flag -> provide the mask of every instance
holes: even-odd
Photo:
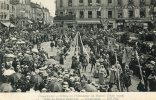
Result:
[[[76,54],[77,57],[78,55],[78,35],[77,33],[74,39],[73,46],[75,47],[74,54]]]
[[[67,10],[65,10],[65,15],[67,15]]]
[[[139,60],[139,56],[137,50],[135,52],[137,60]]]
[[[133,48],[131,47],[125,47],[122,60],[122,63],[124,63],[128,65],[130,62],[131,61]]]
[[[128,16],[128,10],[126,9],[122,10],[124,11],[124,17],[127,18]]]
[[[105,19],[100,19],[100,22],[103,26],[108,25],[109,21]]]
[[[126,50],[124,48],[123,55],[122,62],[123,64],[126,63]]]
[[[8,28],[10,33],[11,24],[10,22],[10,24]]]
[[[101,7],[97,10],[100,11],[101,11]]]
[[[114,51],[116,45],[115,44],[116,40],[113,38],[108,37],[108,42],[107,49],[113,51]]]

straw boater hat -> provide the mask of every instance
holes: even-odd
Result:
[[[16,92],[21,92],[22,90],[21,89],[17,89]]]
[[[65,89],[69,88],[69,85],[67,84],[65,85],[64,83],[63,88]]]
[[[62,73],[67,74],[69,73],[68,70],[66,70]]]
[[[63,79],[62,78],[58,78],[57,81],[59,82],[63,82]]]
[[[85,92],[87,91],[83,89],[79,92]]]
[[[73,81],[75,80],[74,77],[70,77],[70,81],[74,82]]]
[[[63,82],[63,85],[68,85],[68,82]]]
[[[153,65],[155,65],[155,62],[153,61],[149,62]]]
[[[51,82],[52,80],[49,76],[47,79],[48,82]]]
[[[44,88],[43,87],[42,92],[47,92],[47,90],[48,89]]]
[[[70,87],[71,92],[75,92],[75,89],[72,87]]]
[[[70,88],[65,88],[65,92],[71,92]]]
[[[27,77],[25,78],[30,80],[31,78],[31,76],[27,75],[29,76],[25,76]]]

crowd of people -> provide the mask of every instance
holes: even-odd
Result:
[[[47,29],[43,31],[41,30],[35,30],[30,32],[26,31],[15,31],[8,35],[7,37],[1,34],[1,51],[0,51],[1,77],[0,92],[105,92],[129,91],[129,88],[132,84],[131,80],[132,76],[138,77],[140,81],[138,85],[136,90],[143,91],[156,91],[156,85],[155,87],[156,79],[156,66],[154,57],[145,58],[146,55],[154,56],[155,52],[155,49],[153,45],[154,50],[150,50],[153,54],[149,53],[141,52],[141,48],[143,48],[139,43],[133,46],[132,48],[139,53],[139,60],[134,54],[129,63],[123,63],[123,54],[125,47],[131,47],[128,43],[121,43],[121,41],[115,41],[117,45],[113,47],[113,49],[108,48],[109,41],[109,37],[114,38],[112,39],[117,40],[117,36],[115,34],[117,31],[114,29],[109,30],[97,29],[87,29],[83,28],[75,30],[71,29],[67,29],[67,34],[62,35],[58,34],[53,34],[53,30],[45,28]],[[70,50],[73,45],[74,38],[77,32],[79,32],[84,46],[87,45],[90,50],[87,54],[80,52],[78,56],[74,54],[71,60],[72,63],[70,69],[66,69],[64,65],[64,61],[69,54]],[[55,57],[49,57],[48,53],[41,47],[41,43],[51,41],[50,45],[52,49],[51,50],[52,53],[55,46],[61,52],[58,52],[60,64],[55,61],[50,59],[54,58],[56,61]],[[88,77],[88,69],[90,65],[90,72],[93,76],[92,78]],[[117,89],[114,91],[115,85]],[[88,53],[89,55],[89,61],[88,58]],[[34,46],[37,45],[37,48]],[[98,81],[94,80],[98,79]]]
[[[99,63],[103,63],[99,65],[104,67],[106,71],[107,76],[109,76],[109,71],[110,73],[110,80],[112,79],[111,77],[112,71],[116,70],[116,74],[120,73],[116,82],[112,82],[113,84],[117,84],[117,88],[120,84],[121,86],[121,90],[125,87],[126,87],[128,92],[128,87],[132,85],[131,78],[132,74],[133,75],[137,76],[140,80],[140,82],[137,89],[140,91],[156,91],[156,85],[154,85],[156,81],[155,78],[156,73],[155,72],[156,65],[155,64],[156,58],[155,60],[156,49],[153,40],[149,42],[152,42],[149,45],[145,39],[140,39],[144,34],[144,37],[149,38],[149,35],[155,36],[154,32],[150,32],[146,33],[148,31],[139,31],[143,33],[141,34],[137,34],[136,32],[136,38],[138,38],[137,40],[133,41],[129,41],[130,39],[130,32],[126,32],[122,35],[116,35],[117,31],[114,29],[107,30],[99,29],[92,29],[90,30],[86,29],[82,29],[81,32],[82,37],[84,37],[84,40],[86,44],[88,44],[91,49],[91,63],[93,67],[95,64],[95,59],[99,59]],[[123,62],[124,61],[122,60],[127,58],[123,58],[125,48],[128,48],[126,47],[134,49],[133,50],[132,56],[130,59],[129,63]],[[114,39],[115,40],[115,44],[114,48],[112,49],[108,49],[108,44],[110,40],[109,39],[110,37]],[[136,50],[138,54],[138,55],[135,54]],[[116,66],[115,68],[112,66]],[[114,45],[114,44],[110,44],[113,45]],[[135,57],[138,56],[140,57]]]

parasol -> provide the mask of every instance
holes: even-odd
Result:
[[[34,75],[33,77],[32,75],[31,81],[36,84],[41,84],[43,81],[42,77],[39,75]]]
[[[14,41],[18,40],[14,37],[12,38],[10,39]]]
[[[62,92],[63,88],[63,86],[58,82],[50,82],[52,83],[48,84],[48,88],[47,86],[48,90],[50,90],[52,92]]]
[[[25,42],[23,41],[18,41],[15,43],[20,44],[25,44]]]
[[[12,84],[18,83],[17,82],[21,79],[22,75],[23,74],[18,73],[14,73],[10,75],[9,80]]]
[[[14,58],[17,57],[13,54],[7,54],[3,57],[10,58]]]
[[[0,92],[12,92],[13,91],[13,87],[9,84],[8,83],[4,83],[0,85]]]
[[[5,76],[9,76],[15,73],[15,71],[10,69],[6,70],[5,70],[3,74]]]
[[[124,32],[118,32],[114,34],[118,35],[122,35],[126,33]]]
[[[84,89],[88,92],[98,92],[98,91],[95,86],[94,86],[90,84],[86,84]]]
[[[38,53],[38,50],[34,48],[33,50],[32,48],[32,52],[37,53]]]
[[[138,40],[138,38],[136,37],[130,37],[130,40]]]

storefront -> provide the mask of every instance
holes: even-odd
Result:
[[[100,21],[98,20],[78,20],[77,23],[78,27],[81,28],[85,27],[86,28],[93,28],[102,27]]]
[[[128,30],[134,32],[138,30],[139,29],[149,29],[150,27],[151,19],[144,18],[140,19],[141,18],[137,19],[120,19],[116,20],[117,28],[119,30],[123,30],[121,31],[126,30]]]
[[[123,31],[125,23],[125,20],[119,19],[117,21],[116,19],[117,28],[118,30]]]

